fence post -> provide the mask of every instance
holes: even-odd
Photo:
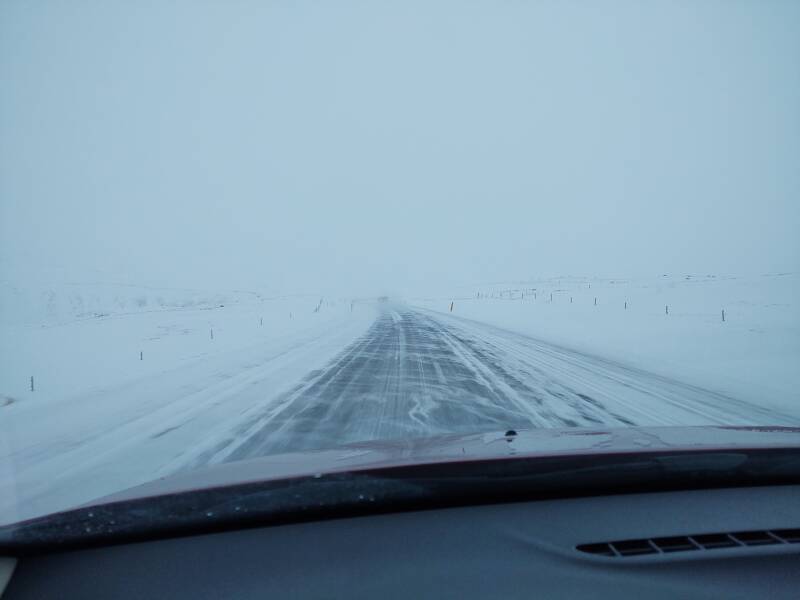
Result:
[[[597,306],[597,299],[595,296],[594,301],[594,306]]]
[[[627,301],[625,301],[624,305],[624,309],[627,309]]]
[[[726,310],[722,309],[721,314],[722,318],[722,322],[725,322],[725,311]]]
[[[143,351],[140,351],[140,361],[144,360],[143,359]]]
[[[33,392],[34,392],[35,388],[34,387],[34,378],[32,375],[30,378],[30,391]]]

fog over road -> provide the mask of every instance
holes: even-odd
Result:
[[[477,322],[402,305],[384,305],[368,332],[340,353],[329,365],[308,375],[296,387],[243,422],[233,436],[197,458],[195,463],[230,461],[288,451],[322,448],[360,441],[520,428],[611,427],[650,425],[792,423],[792,419],[732,398],[598,357],[562,348]]]

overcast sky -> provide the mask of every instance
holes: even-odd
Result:
[[[800,256],[800,1],[648,2],[424,1],[372,2],[162,1],[1,1],[0,14],[0,276],[41,272],[55,265],[80,278],[101,270],[125,281],[178,286],[271,288],[284,291],[411,292],[433,285],[562,274],[619,276],[681,272],[726,273],[798,270]]]

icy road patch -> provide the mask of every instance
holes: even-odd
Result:
[[[238,433],[198,459],[195,466],[211,462],[232,461],[282,452],[323,448],[351,442],[519,428],[606,427],[657,425],[741,425],[759,423],[794,425],[798,420],[727,396],[595,356],[573,351],[474,321],[446,317],[427,311],[402,306],[385,308],[368,331],[324,369],[311,373],[301,384],[265,409],[253,408]]]

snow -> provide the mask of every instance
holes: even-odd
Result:
[[[22,285],[8,281],[0,282],[0,323],[11,324],[50,325],[69,323],[79,320],[171,310],[214,308],[227,304],[253,303],[267,298],[263,293],[248,291],[218,291],[171,288],[115,283],[89,282],[66,282],[54,283],[50,280],[28,281]],[[59,271],[51,270],[52,275],[58,279]]]
[[[342,349],[364,332],[375,316],[370,305],[325,299],[317,312],[318,296],[289,296],[268,298],[252,293],[200,293],[189,290],[149,290],[151,296],[173,299],[156,309],[136,302],[145,292],[137,287],[101,285],[113,294],[97,295],[97,286],[74,286],[65,300],[62,286],[14,294],[18,297],[44,297],[64,310],[39,312],[44,325],[31,325],[17,313],[16,322],[6,313],[0,328],[3,342],[0,375],[0,521],[10,521],[74,505],[181,468],[197,454],[226,436],[247,418],[247,410],[266,406],[299,382],[309,372],[325,365]],[[73,300],[92,297],[91,309],[103,316],[86,317],[86,303]],[[35,320],[37,306],[31,302],[22,313]],[[29,376],[34,375],[35,391],[31,393]]]
[[[636,279],[558,278],[470,286],[407,300],[377,303],[250,291],[178,290],[106,283],[1,284],[0,304],[0,523],[63,509],[164,476],[210,464],[291,449],[317,449],[348,441],[496,429],[502,424],[539,427],[602,425],[791,424],[800,422],[800,326],[797,302],[800,280],[794,273],[751,276],[662,276]]]
[[[14,402],[24,398],[24,405],[58,403],[75,395],[104,389],[108,386],[157,374],[197,360],[209,359],[249,345],[290,338],[308,329],[318,327],[349,308],[349,303],[334,304],[327,300],[326,310],[314,313],[319,297],[265,297],[253,292],[206,292],[191,290],[164,290],[127,286],[71,284],[4,296],[47,299],[38,303],[20,302],[6,311],[0,330],[5,340],[14,340],[13,347],[5,345],[0,369],[1,393]],[[149,298],[166,299],[163,306],[140,300]],[[35,394],[30,394],[30,376],[34,376]]]
[[[604,279],[571,277],[532,279],[522,282],[467,286],[432,296],[413,298],[411,304],[436,311],[439,315],[454,322],[470,319],[527,335],[543,341],[614,360],[800,418],[800,277],[792,272],[746,276],[704,275],[665,275],[653,277]],[[452,314],[449,310],[451,300],[454,305]]]

